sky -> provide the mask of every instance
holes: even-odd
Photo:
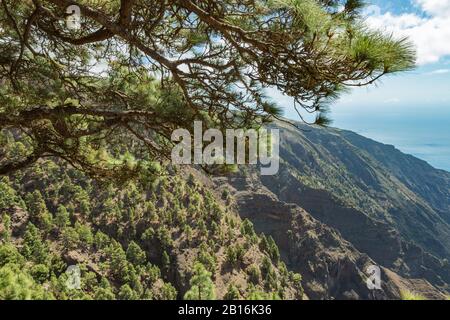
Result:
[[[337,105],[345,107],[367,105],[388,110],[395,109],[395,106],[428,107],[444,107],[450,104],[450,0],[397,0],[393,1],[381,0],[373,0],[367,10],[368,17],[367,22],[371,27],[391,32],[397,37],[408,36],[416,46],[417,52],[417,69],[406,74],[390,76],[384,79],[376,86],[355,90],[349,95],[344,96]]]
[[[370,27],[392,33],[397,37],[409,37],[417,48],[417,67],[413,71],[385,77],[375,85],[356,89],[342,96],[331,108],[331,115],[333,126],[354,131],[378,141],[394,145],[402,151],[419,157],[439,168],[450,171],[450,0],[367,0],[368,6],[365,10],[366,21]],[[267,93],[280,105],[289,106],[293,101],[272,89]],[[291,108],[285,108],[285,116],[294,119],[299,118]]]

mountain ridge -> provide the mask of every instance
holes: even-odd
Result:
[[[435,169],[423,161],[402,153],[392,146],[385,145],[346,130],[331,128],[312,127],[299,124],[300,130],[283,123],[277,123],[272,127],[281,129],[280,172],[274,176],[260,176],[250,169],[250,174],[241,170],[240,174],[251,177],[271,192],[282,202],[295,204],[307,211],[315,219],[337,231],[359,251],[369,256],[379,264],[405,277],[426,279],[435,286],[448,291],[450,280],[450,269],[448,265],[450,237],[450,227],[448,223],[450,215],[450,175],[441,170]]]

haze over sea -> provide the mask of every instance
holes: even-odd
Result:
[[[383,143],[393,145],[403,152],[424,160],[436,168],[450,171],[450,106],[428,107],[411,106],[407,107],[403,107],[397,106],[388,112],[384,112],[378,108],[372,107],[366,109],[361,107],[361,112],[355,112],[354,108],[349,109],[346,113],[346,108],[341,106],[339,112],[337,107],[331,114],[333,121],[332,127],[350,130],[364,136]]]

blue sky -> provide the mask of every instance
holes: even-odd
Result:
[[[372,0],[372,5],[380,7],[379,11],[369,9],[371,13],[368,22],[376,28],[382,29],[400,36],[408,36],[416,45],[418,52],[418,65],[417,69],[409,73],[385,78],[376,86],[355,90],[350,94],[345,96],[337,103],[337,107],[341,106],[346,108],[363,106],[376,107],[388,110],[395,110],[395,106],[409,107],[420,107],[445,108],[450,105],[450,0],[398,0],[394,1],[378,0]],[[339,113],[339,108],[335,108],[335,112]]]
[[[373,28],[380,29],[400,37],[408,36],[416,46],[418,54],[417,68],[411,72],[385,77],[375,85],[368,87],[355,89],[341,97],[331,108],[331,115],[333,126],[354,131],[378,141],[394,145],[402,151],[424,159],[436,167],[450,171],[450,0],[367,0],[371,5],[365,11],[367,23]],[[292,106],[292,100],[273,90],[268,90],[271,96],[280,106]],[[285,116],[294,119],[299,118],[290,107],[285,109]]]
[[[376,109],[383,112],[394,112],[408,108],[426,108],[439,109],[445,112],[450,108],[450,0],[398,0],[394,1],[380,0],[367,0],[373,5],[368,7],[368,23],[375,28],[382,29],[388,32],[392,32],[399,37],[408,36],[416,45],[418,52],[418,65],[414,71],[386,77],[376,84],[369,87],[354,89],[348,94],[343,95],[339,101],[332,107],[332,114],[340,116],[347,113],[356,112],[364,112],[363,107],[369,111]],[[281,105],[290,105],[292,100],[275,92],[270,91],[270,95]],[[286,116],[290,118],[296,118],[295,111],[286,108]]]

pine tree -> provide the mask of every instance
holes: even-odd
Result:
[[[27,258],[32,260],[37,263],[47,264],[48,255],[48,246],[43,240],[39,231],[32,223],[28,223],[26,231],[24,235],[24,244],[22,248],[23,255]]]
[[[21,255],[13,244],[7,243],[8,244],[0,245],[0,267],[4,267],[3,266],[8,264],[22,266],[25,262],[25,258]]]
[[[66,226],[70,225],[70,217],[69,213],[64,205],[60,205],[57,210],[54,221],[57,227],[61,230],[63,230]]]
[[[9,215],[5,212],[4,214],[3,212],[2,219],[3,229],[0,233],[0,239],[1,239],[5,242],[9,242],[11,237],[11,231],[12,233],[11,226],[11,219]]]
[[[146,255],[144,251],[140,248],[138,244],[133,241],[131,241],[127,249],[126,254],[128,260],[132,263],[136,265],[141,265],[145,263],[146,259]]]
[[[89,249],[91,247],[94,242],[94,235],[93,237],[92,231],[89,225],[85,225],[78,222],[75,225],[75,229],[78,235],[79,236],[80,242],[85,249]]]
[[[15,206],[22,206],[21,200],[18,196],[15,191],[10,185],[10,183],[8,177],[1,177],[0,180],[0,210],[5,210]],[[7,145],[6,142],[5,145]],[[1,136],[1,131],[0,134]]]
[[[27,208],[30,213],[30,219],[32,223],[44,230],[49,230],[51,226],[52,220],[51,215],[48,210],[46,206],[45,202],[39,190],[36,190],[32,193],[27,194],[26,199]]]
[[[30,275],[21,270],[17,265],[9,264],[0,268],[0,300],[42,300],[51,299],[52,295],[46,292],[43,287],[39,286]]]
[[[248,269],[249,280],[255,285],[260,283],[261,277],[261,273],[259,267],[256,265],[250,265]]]
[[[119,293],[118,294],[118,298],[121,300],[136,300],[138,299],[138,295],[136,293],[128,284],[124,284],[120,289]]]
[[[295,100],[295,106],[316,114],[316,124],[327,125],[326,106],[349,87],[370,85],[385,75],[412,69],[415,65],[415,51],[408,40],[368,29],[360,16],[363,0],[326,1],[322,0],[285,0],[269,1],[247,0],[199,0],[173,1],[169,6],[165,0],[155,0],[151,4],[134,1],[91,1],[87,4],[82,1],[71,1],[84,11],[85,28],[72,32],[65,27],[66,0],[20,1],[5,0],[0,11],[0,30],[5,41],[0,42],[1,61],[2,107],[0,111],[0,128],[15,132],[10,138],[20,143],[14,152],[5,153],[6,157],[0,161],[0,175],[34,164],[39,158],[60,157],[93,176],[124,181],[137,176],[143,171],[158,172],[143,159],[157,160],[171,152],[171,145],[166,141],[176,127],[192,128],[193,120],[199,120],[210,127],[225,128],[248,128],[280,117],[281,109],[264,95],[264,88],[274,86]],[[102,63],[101,57],[110,57],[105,72],[92,77],[92,65]],[[119,141],[129,146],[115,154],[111,153]],[[230,110],[239,113],[239,117],[229,117]],[[64,83],[57,75],[64,69]],[[123,46],[134,48],[123,54]],[[161,17],[155,20],[155,9]]]
[[[177,291],[175,287],[172,284],[168,283],[164,283],[163,287],[161,289],[161,297],[159,297],[163,300],[175,300],[177,297]]]
[[[211,273],[206,270],[204,266],[200,263],[196,263],[194,266],[194,270],[193,275],[190,281],[191,288],[184,296],[184,300],[214,300],[216,297],[214,284],[211,279]]]
[[[162,261],[161,259],[162,267],[165,271],[169,270],[171,261],[170,262],[170,257],[166,251],[164,251],[162,255]]]
[[[234,284],[229,284],[227,291],[227,292],[224,297],[225,300],[238,300],[240,299],[240,295],[239,291],[236,286],[232,285]]]

